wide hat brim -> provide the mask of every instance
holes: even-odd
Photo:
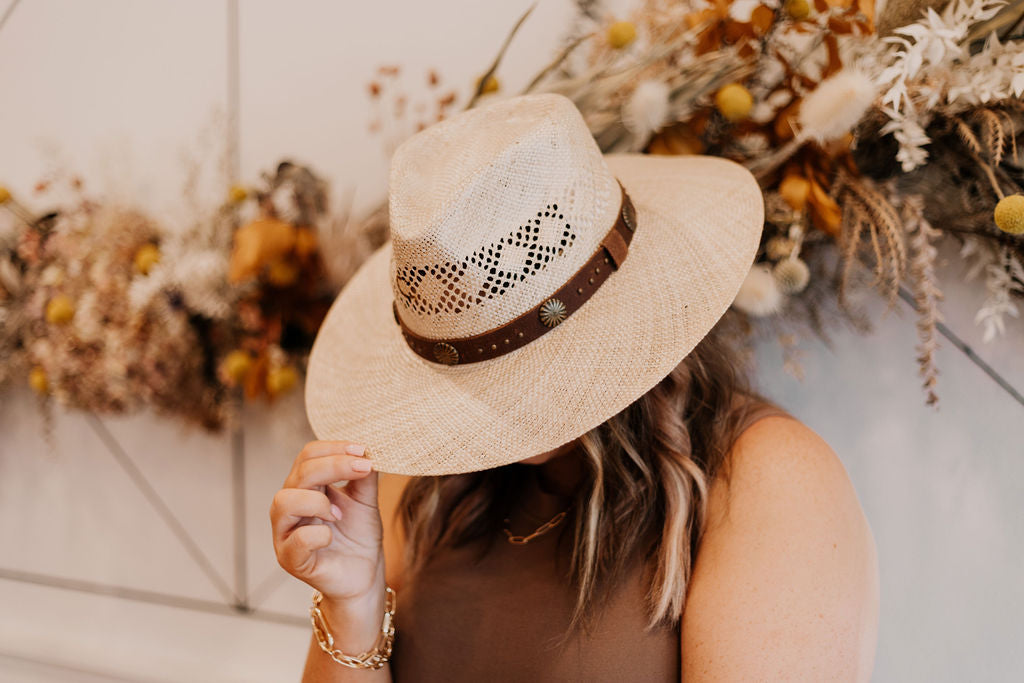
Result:
[[[390,240],[370,255],[335,299],[311,348],[305,387],[306,414],[317,439],[362,442],[377,471],[410,475],[436,475],[471,472],[508,464],[560,447],[623,410],[668,375],[706,335],[731,305],[755,258],[763,227],[764,199],[755,178],[739,164],[719,157],[607,154],[606,163],[633,199],[637,226],[625,261],[578,310],[538,339],[492,360],[449,366],[429,361],[409,349],[393,316],[389,263],[393,251]]]

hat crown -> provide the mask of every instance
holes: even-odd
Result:
[[[390,274],[396,308],[404,323],[416,334],[433,339],[469,337],[505,324],[545,300],[589,259],[617,217],[620,198],[619,186],[577,107],[566,97],[555,94],[535,94],[509,98],[462,112],[413,135],[397,148],[392,159],[389,184],[390,231],[393,244]]]

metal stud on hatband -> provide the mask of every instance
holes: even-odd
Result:
[[[632,232],[635,230],[636,222],[636,218],[635,209],[631,202],[627,200],[623,205],[622,210],[622,215],[623,221],[627,228]]]
[[[544,302],[539,311],[539,316],[542,323],[549,328],[553,328],[562,322],[567,316],[566,308],[564,303],[557,299],[552,298]]]
[[[433,347],[433,355],[438,362],[448,365],[456,365],[459,361],[459,355],[457,349],[453,346],[444,342],[436,342]]]

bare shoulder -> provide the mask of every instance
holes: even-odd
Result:
[[[700,543],[688,590],[682,625],[682,657],[685,681],[750,680],[869,681],[876,647],[879,597],[877,558],[873,535],[845,467],[828,443],[797,419],[772,415],[756,421],[739,436],[729,455],[729,480],[719,476],[710,486],[707,527]]]

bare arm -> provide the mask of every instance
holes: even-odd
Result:
[[[367,601],[363,604],[338,604],[325,599],[321,604],[321,610],[335,639],[335,647],[347,654],[355,655],[372,648],[379,631],[384,610],[384,592],[382,579],[379,598]],[[392,680],[390,663],[385,663],[381,669],[354,669],[336,662],[322,649],[311,634],[309,650],[301,683],[342,683],[350,681],[364,681],[370,683],[388,683]]]
[[[356,654],[371,647],[380,628],[384,607],[383,590],[381,586],[376,599],[363,606],[355,605],[348,609],[343,605],[334,605],[327,599],[321,603],[321,608],[335,638],[337,647],[347,654]],[[378,504],[382,522],[384,563],[387,583],[400,596],[403,572],[402,548],[404,537],[396,518],[397,504],[409,476],[378,473]],[[312,635],[302,680],[303,683],[336,682],[354,680],[381,683],[392,680],[390,663],[378,670],[363,670],[351,669],[335,662],[322,649]],[[399,621],[400,601],[394,618]],[[396,627],[395,639],[401,638]]]
[[[743,433],[733,449],[732,489],[717,479],[710,491],[708,528],[701,542],[688,591],[682,629],[683,680],[692,683],[745,680],[812,681],[869,681],[872,672],[877,636],[879,591],[876,550],[873,537],[845,468],[827,443],[801,422],[780,416],[761,419]]]
[[[386,600],[385,563],[383,528],[378,496],[378,473],[365,453],[365,446],[349,441],[309,441],[295,458],[290,472],[272,500],[269,513],[275,553],[282,568],[319,591],[324,596],[320,608],[334,641],[333,648],[354,657],[373,648],[381,627]],[[312,637],[302,680],[308,682],[362,680],[391,681],[390,665],[379,669],[357,669],[334,661]]]

